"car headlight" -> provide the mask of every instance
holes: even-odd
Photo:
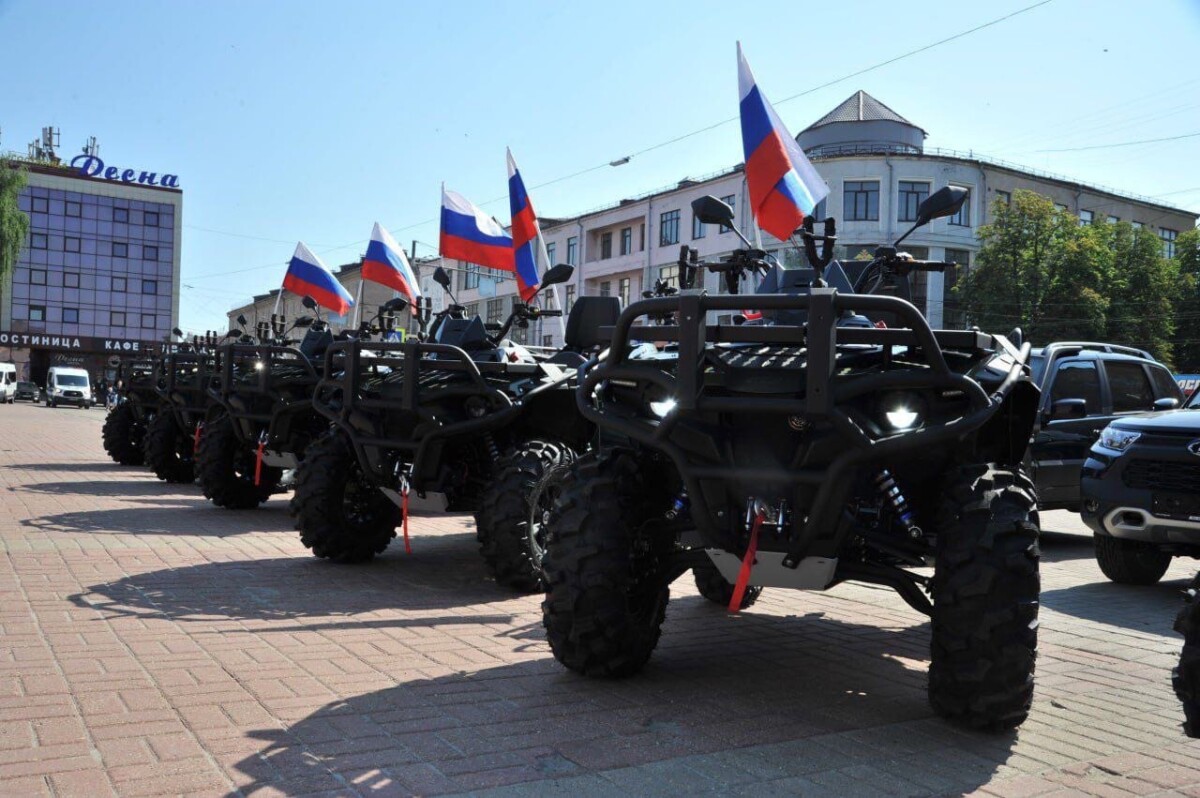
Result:
[[[664,418],[672,412],[677,407],[677,401],[673,398],[669,398],[661,401],[653,401],[649,402],[649,407],[652,413],[660,419]]]
[[[1123,452],[1131,445],[1140,438],[1141,433],[1128,431],[1110,426],[1104,429],[1101,434],[1099,440],[1099,445],[1105,448],[1116,451]]]

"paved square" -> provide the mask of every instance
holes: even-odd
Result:
[[[208,506],[194,486],[165,486],[144,470],[111,464],[100,449],[101,412],[16,405],[0,408],[0,795],[389,795],[473,792],[539,794],[925,795],[984,791],[999,795],[1200,793],[1200,746],[1184,738],[1168,678],[1182,641],[1169,629],[1194,563],[1178,560],[1158,587],[1134,588],[1109,584],[1094,565],[1089,537],[1073,515],[1051,512],[1045,520],[1040,654],[1034,714],[1016,734],[994,737],[965,733],[933,717],[925,698],[929,625],[888,591],[852,585],[817,594],[769,590],[751,611],[733,618],[699,598],[687,579],[676,584],[662,642],[644,674],[621,682],[590,681],[567,673],[552,660],[542,634],[538,597],[517,596],[486,579],[467,516],[413,518],[413,556],[395,546],[373,564],[343,567],[313,560],[300,545],[280,496],[257,511],[231,512]]]

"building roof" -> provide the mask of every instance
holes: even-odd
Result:
[[[884,121],[896,122],[923,130],[893,110],[864,91],[859,90],[805,130],[809,130],[830,124],[845,122]]]

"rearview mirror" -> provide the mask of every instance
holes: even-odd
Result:
[[[310,296],[307,295],[302,298],[302,305],[306,308],[314,311],[317,307],[317,302]]]
[[[1157,400],[1153,403],[1153,409],[1156,411],[1172,410],[1179,406],[1179,400],[1173,397],[1164,397]]]
[[[439,265],[435,270],[433,274],[433,280],[446,290],[449,291],[451,284],[451,278],[447,271]]]
[[[307,316],[301,316],[296,319],[293,326],[302,328],[311,326],[314,321],[313,317]]]
[[[1085,418],[1087,415],[1087,401],[1081,398],[1069,398],[1055,401],[1052,405],[1050,411],[1050,420],[1068,420]]]
[[[171,329],[174,336],[181,338],[183,337],[183,333],[178,327]]]
[[[241,314],[239,314],[236,319],[236,321],[241,327],[245,327],[248,322],[245,316]]]
[[[918,207],[916,225],[920,226],[928,223],[933,219],[955,215],[962,207],[970,194],[968,189],[956,186],[946,186],[928,196]]]
[[[225,334],[224,338],[228,339],[233,338],[239,336],[240,332],[237,330],[230,330]]]
[[[389,313],[405,309],[409,303],[404,297],[396,297],[383,304],[380,308],[380,313]]]
[[[707,195],[692,201],[691,206],[694,214],[702,223],[723,225],[727,227],[733,227],[734,211],[731,206],[711,195]]]
[[[549,269],[542,277],[542,287],[563,283],[569,280],[573,276],[574,266],[567,264],[557,264]]]

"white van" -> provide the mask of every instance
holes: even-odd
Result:
[[[92,407],[93,399],[88,372],[83,369],[70,367],[52,366],[48,371],[46,381],[46,402],[48,407],[56,407],[60,404],[72,404],[86,409]]]
[[[0,404],[6,403],[10,404],[14,403],[17,381],[17,375],[16,366],[12,363],[0,363]]]

